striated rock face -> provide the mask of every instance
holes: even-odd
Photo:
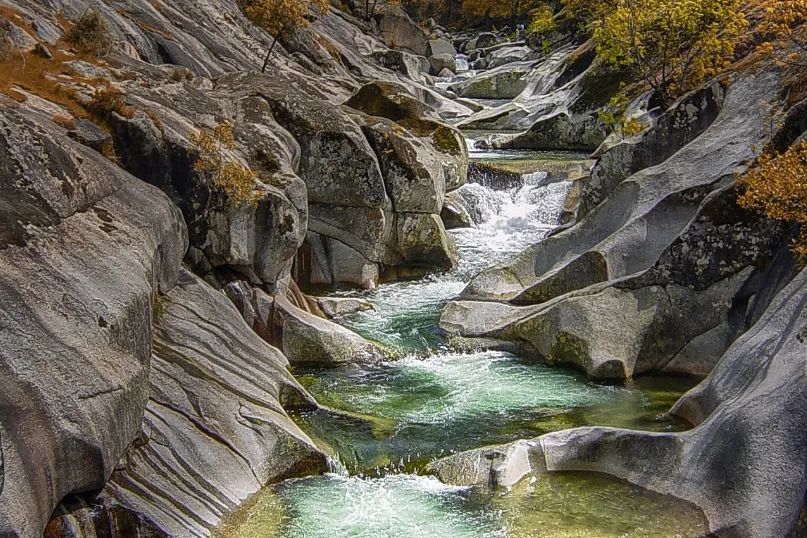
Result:
[[[702,507],[715,536],[757,538],[788,536],[798,521],[804,498],[807,480],[801,470],[807,465],[806,400],[804,389],[807,319],[807,276],[803,272],[783,288],[774,271],[765,295],[782,290],[762,308],[765,312],[756,324],[733,344],[704,382],[684,396],[671,411],[690,422],[695,429],[679,434],[657,434],[606,428],[582,428],[548,434],[534,440],[465,453],[438,461],[431,469],[442,479],[455,484],[511,486],[529,474],[560,471],[593,471],[607,473],[647,488],[684,499]]]
[[[424,31],[416,24],[400,6],[387,4],[376,17],[382,39],[388,47],[403,50],[421,56],[426,56],[428,49],[428,38]]]
[[[182,216],[163,193],[122,171],[101,155],[74,142],[45,115],[29,112],[5,97],[0,102],[0,163],[3,179],[0,185],[0,396],[0,441],[3,447],[0,469],[0,536],[40,537],[55,505],[67,494],[101,489],[140,428],[148,398],[154,297],[173,288],[188,241]]]
[[[700,375],[707,373],[732,341],[732,310],[747,308],[749,298],[739,293],[756,266],[770,260],[784,240],[785,230],[779,225],[737,208],[732,178],[753,156],[753,147],[763,144],[766,134],[760,120],[743,113],[749,98],[753,103],[769,98],[776,89],[775,75],[757,75],[735,81],[728,91],[720,114],[694,143],[686,145],[658,166],[640,171],[619,183],[601,204],[576,225],[530,248],[507,264],[486,271],[475,278],[461,295],[467,301],[448,306],[441,323],[445,329],[463,336],[489,337],[530,344],[546,362],[573,364],[593,377],[627,377],[661,369]],[[495,309],[478,299],[509,300],[507,305]],[[666,129],[669,122],[659,121],[660,128]]]
[[[724,85],[718,82],[713,83],[682,98],[677,102],[648,129],[635,137],[625,140],[605,149],[591,173],[591,177],[582,194],[581,199],[579,217],[583,217],[590,212],[609,195],[618,184],[633,174],[645,169],[662,163],[700,135],[712,124],[719,115],[724,102],[726,89]]]
[[[326,469],[325,457],[285,413],[284,408],[317,407],[315,402],[290,374],[286,358],[251,331],[225,296],[184,270],[177,285],[161,301],[161,314],[156,321],[149,384],[149,396],[141,432],[104,489],[88,508],[52,519],[48,530],[59,536],[130,536],[135,531],[151,536],[209,536],[226,515],[267,484],[289,477],[320,473]],[[126,517],[108,515],[123,510],[138,517],[137,529],[116,529],[115,521]]]

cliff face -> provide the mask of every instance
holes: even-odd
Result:
[[[457,252],[439,217],[446,190],[464,184],[468,157],[463,138],[443,121],[471,112],[421,83],[427,80],[417,57],[388,49],[366,24],[335,10],[277,49],[266,74],[255,73],[272,39],[246,22],[233,0],[74,2],[61,6],[26,0],[7,3],[2,26],[17,38],[18,59],[44,53],[28,69],[42,68],[37,86],[16,77],[21,71],[9,67],[8,96],[0,96],[0,225],[0,536],[40,537],[62,499],[46,532],[48,536],[206,536],[248,497],[269,482],[325,470],[325,457],[288,417],[285,409],[317,405],[288,373],[289,360],[310,360],[333,361],[378,359],[382,352],[356,335],[319,317],[292,280],[318,285],[348,284],[371,287],[383,279],[453,267]],[[229,122],[235,142],[221,156],[256,172],[249,201],[239,204],[198,170],[197,134]],[[64,31],[88,9],[101,12],[116,42],[113,52],[99,61],[64,50]],[[95,125],[73,114],[92,109],[101,94],[119,99]],[[372,81],[384,81],[372,107],[364,110],[348,98]],[[388,14],[387,30],[409,36],[417,26],[398,12]],[[92,504],[82,505],[83,493],[92,493]]]

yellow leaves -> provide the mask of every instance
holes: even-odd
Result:
[[[325,13],[329,7],[329,0],[239,0],[239,4],[246,17],[254,24],[264,29],[274,37],[287,37],[296,30],[303,28],[308,24],[309,13],[313,10],[321,14]]]
[[[767,4],[763,20],[755,32],[765,40],[757,49],[761,52],[774,55],[777,62],[784,66],[804,66],[807,62],[807,31],[804,27],[807,23],[807,0],[765,0]]]
[[[556,30],[557,26],[554,17],[554,11],[551,6],[545,4],[531,11],[531,22],[528,28],[528,33],[534,33],[540,36],[546,35]]]
[[[770,218],[800,225],[802,230],[798,238],[794,239],[793,250],[800,259],[804,260],[807,255],[807,140],[792,147],[785,153],[778,155],[768,152],[762,155],[744,177],[738,179],[738,186],[745,190],[737,199],[740,206],[763,214]]]
[[[594,28],[594,36],[599,56],[612,65],[633,66],[640,77],[659,93],[663,101],[668,104],[678,95],[723,69],[733,58],[736,37],[749,24],[739,8],[742,0],[616,0],[613,10],[605,14]]]
[[[258,173],[226,154],[231,151],[237,149],[231,122],[219,123],[213,130],[202,130],[191,139],[199,156],[193,167],[198,171],[212,180],[213,184],[227,194],[235,205],[241,205],[248,201],[254,200],[253,192]]]

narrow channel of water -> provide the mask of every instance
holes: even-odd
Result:
[[[339,460],[338,473],[287,482],[266,491],[226,535],[293,538],[344,537],[391,538],[442,537],[518,538],[527,537],[644,537],[699,536],[705,532],[703,515],[694,507],[603,476],[566,474],[527,479],[509,492],[491,493],[449,486],[421,474],[427,462],[454,452],[536,436],[551,431],[585,425],[606,425],[658,431],[678,429],[679,425],[659,418],[693,382],[683,379],[646,378],[630,384],[592,383],[576,372],[531,364],[505,352],[456,353],[443,344],[437,323],[444,304],[456,296],[475,274],[541,240],[558,224],[570,183],[547,181],[546,173],[526,173],[522,185],[498,192],[474,183],[463,188],[463,197],[474,205],[475,227],[453,231],[461,256],[457,270],[415,281],[391,283],[369,292],[343,292],[369,300],[376,310],[339,320],[358,333],[398,350],[406,359],[378,365],[351,365],[329,370],[298,370],[294,374],[327,409],[294,416],[303,429]],[[510,158],[510,154],[473,153],[483,159]],[[561,158],[558,154],[536,155],[536,161]]]

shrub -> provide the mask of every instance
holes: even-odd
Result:
[[[765,40],[760,47],[764,52],[774,53],[777,61],[782,65],[803,67],[807,66],[807,33],[804,28],[807,23],[807,0],[767,0],[764,19],[756,31]]]
[[[803,262],[807,259],[807,141],[803,141],[779,155],[767,150],[738,182],[738,186],[745,191],[738,197],[738,202],[741,207],[754,210],[772,219],[780,220],[800,226],[800,234],[794,240],[792,247],[798,258]]]
[[[550,5],[543,5],[531,12],[531,22],[527,29],[530,34],[534,33],[542,37],[549,34],[557,29],[557,25],[554,18],[554,11]]]
[[[64,41],[81,53],[89,53],[97,57],[108,53],[113,45],[113,41],[106,22],[98,11],[93,10],[87,12],[78,19],[75,24],[64,36]]]
[[[71,116],[64,115],[58,114],[60,115],[54,115],[52,118],[53,123],[67,130],[74,130],[76,127],[76,123],[75,118]]]
[[[270,57],[278,39],[286,39],[298,30],[307,26],[310,9],[315,8],[320,14],[326,12],[329,6],[328,0],[239,0],[239,4],[246,17],[254,24],[266,30],[273,38],[273,42],[264,60],[262,72],[265,72]]]
[[[631,66],[639,78],[651,86],[665,106],[670,105],[675,98],[726,67],[733,59],[736,37],[749,24],[740,8],[742,0],[617,0],[613,11],[595,23],[594,34],[599,56],[612,65]]]
[[[254,201],[253,192],[258,173],[225,154],[238,148],[234,140],[232,127],[232,123],[221,123],[212,130],[203,130],[192,138],[198,158],[194,166],[196,170],[213,182],[214,186],[222,190],[232,201],[236,205],[241,205],[251,200]]]
[[[107,83],[100,88],[96,89],[92,99],[86,106],[89,113],[99,124],[106,125],[114,112],[125,118],[130,119],[134,116],[134,109],[126,105],[123,95],[120,91]]]

